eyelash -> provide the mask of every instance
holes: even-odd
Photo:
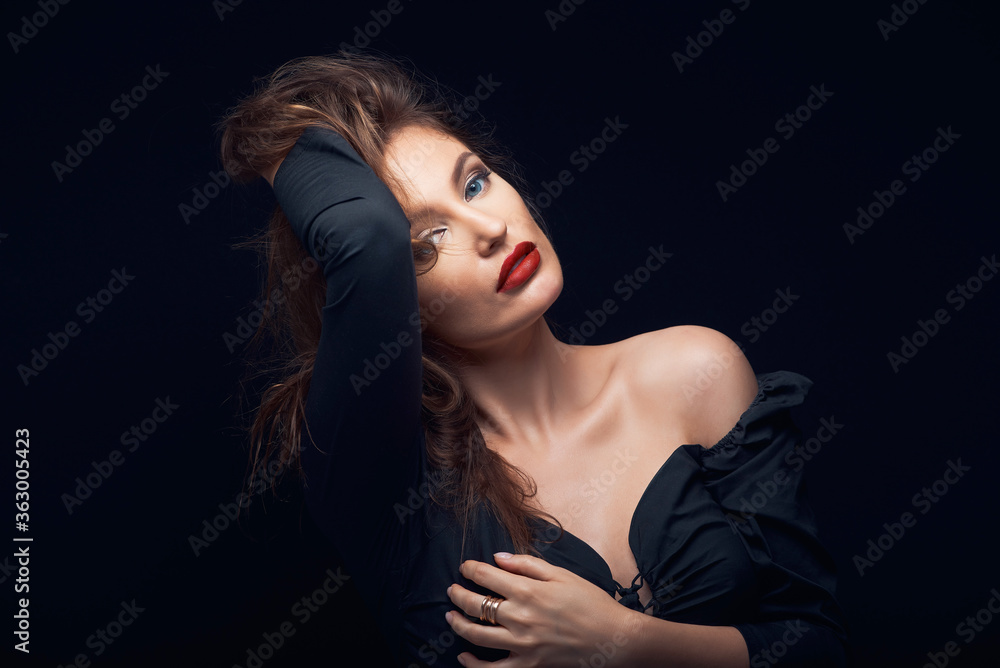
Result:
[[[482,169],[484,170],[479,170],[472,175],[470,179],[466,183],[466,191],[470,184],[478,180],[486,181],[494,172],[490,169]]]
[[[487,180],[493,174],[493,170],[486,168],[488,169],[479,170],[472,174],[470,178],[466,182],[465,188],[468,189],[468,185],[478,180]],[[427,234],[420,237],[419,238],[423,240],[427,240],[438,232],[446,230],[448,228],[435,228],[427,231]]]

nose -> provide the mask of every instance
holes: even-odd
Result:
[[[503,217],[483,211],[474,211],[470,217],[470,228],[473,234],[473,241],[476,252],[484,256],[491,254],[504,245],[508,230],[507,222]]]

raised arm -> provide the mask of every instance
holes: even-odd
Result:
[[[421,390],[421,345],[416,282],[408,220],[391,192],[342,136],[330,130],[310,127],[270,175],[277,200],[309,254],[317,260],[328,284],[321,333],[302,428],[302,463],[306,479],[306,502],[317,524],[338,547],[353,575],[376,565],[376,550],[396,520],[392,507],[417,477]]]

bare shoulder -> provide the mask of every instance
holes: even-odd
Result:
[[[623,380],[629,384],[629,396],[643,408],[667,419],[682,421],[689,442],[711,447],[730,431],[757,395],[758,385],[754,371],[742,351],[728,336],[711,328],[689,325],[671,327],[642,334],[620,342],[618,369]]]

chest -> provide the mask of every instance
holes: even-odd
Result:
[[[520,466],[537,484],[536,506],[557,519],[564,528],[592,548],[607,565],[615,581],[623,588],[629,588],[638,572],[636,560],[629,542],[629,535],[633,516],[648,486],[669,457],[685,441],[682,432],[671,430],[652,431],[638,426],[624,427],[614,433],[605,433],[599,442],[583,442],[564,448],[565,455],[544,461],[525,461]],[[645,581],[638,591],[640,602],[645,605],[651,597],[649,586]]]

